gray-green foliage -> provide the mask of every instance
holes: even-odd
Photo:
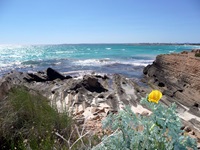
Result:
[[[188,136],[185,136],[180,128],[181,128],[181,122],[179,118],[176,113],[176,105],[174,104],[167,108],[162,105],[148,102],[147,97],[141,100],[141,104],[144,104],[151,109],[152,113],[150,116],[145,116],[137,115],[129,108],[131,107],[127,107],[122,111],[117,114],[112,114],[107,117],[103,122],[103,128],[113,131],[112,134],[103,138],[101,143],[92,149],[95,150],[152,150],[186,150],[189,148],[197,149],[196,141]]]

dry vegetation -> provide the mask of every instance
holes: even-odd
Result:
[[[84,130],[77,126],[73,120],[69,117],[67,113],[60,114],[54,109],[49,106],[47,99],[35,92],[34,91],[32,95],[26,88],[17,87],[17,88],[12,89],[6,98],[0,101],[0,149],[34,149],[32,150],[38,149],[43,150],[48,149],[86,149],[92,146],[94,142],[88,139],[88,133],[84,132]]]

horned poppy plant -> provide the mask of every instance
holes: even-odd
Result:
[[[192,149],[197,150],[197,141],[189,136],[187,135],[182,135],[183,131],[181,129],[182,125],[181,120],[176,112],[176,107],[175,103],[174,103],[167,107],[162,104],[157,104],[162,97],[162,93],[157,90],[153,90],[148,96],[141,99],[140,103],[148,107],[152,112],[150,116],[135,114],[131,107],[127,106],[122,110],[115,114],[110,113],[102,123],[103,129],[108,129],[113,134],[106,135],[102,138],[101,142],[92,148],[92,150],[132,150],[134,149],[139,150],[141,149],[146,150],[148,149],[153,150],[157,149],[158,150],[185,150]]]
[[[151,102],[158,103],[158,102],[161,98],[162,97],[162,93],[158,90],[153,90],[148,96],[148,101]]]

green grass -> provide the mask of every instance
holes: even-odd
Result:
[[[48,104],[48,100],[39,94],[35,92],[32,94],[25,88],[20,88],[18,87],[11,90],[6,99],[0,101],[0,149],[27,149],[27,147],[31,147],[32,150],[41,149],[39,150],[51,149],[54,147],[57,149],[68,149],[67,143],[63,139],[59,137],[55,134],[56,132],[63,136],[65,139],[69,139],[70,133],[72,132],[73,122],[71,118],[69,117],[67,113],[59,114],[56,109],[51,108]],[[76,140],[78,134],[73,134],[72,142]]]

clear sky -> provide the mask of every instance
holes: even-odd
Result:
[[[200,43],[200,0],[0,0],[0,44],[50,44],[73,43],[127,43],[150,42],[196,42]]]

